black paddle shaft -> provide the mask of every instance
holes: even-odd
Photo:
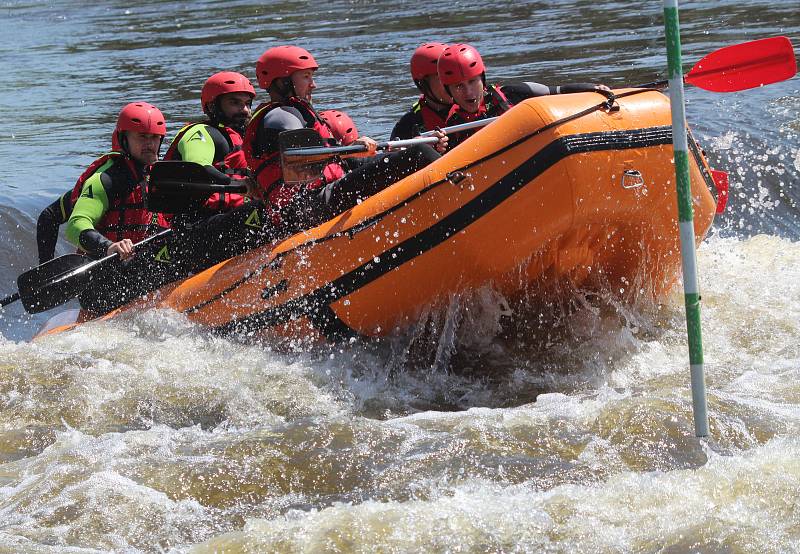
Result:
[[[5,297],[1,300],[0,301],[0,307],[3,307],[16,301],[20,299],[20,295],[18,291],[14,293]]]
[[[244,184],[231,184],[229,177],[227,182],[222,180],[218,171],[213,168],[209,169],[195,162],[177,161],[161,161],[154,164],[149,174],[147,191],[145,202],[149,210],[155,212],[176,214],[191,211],[207,200],[212,193],[244,193],[248,190]]]
[[[69,254],[49,261],[20,275],[17,282],[20,297],[27,313],[39,313],[61,305],[75,297],[87,287],[93,279],[101,278],[108,269],[120,263],[118,254],[116,253],[94,261],[80,254]],[[134,245],[135,248],[167,237],[174,231],[167,229]]]

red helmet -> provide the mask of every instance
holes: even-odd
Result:
[[[359,137],[356,125],[346,113],[336,110],[325,110],[318,115],[326,122],[331,129],[335,138],[344,145],[349,145]]]
[[[201,102],[204,112],[207,112],[207,106],[215,101],[219,96],[229,93],[248,93],[253,99],[255,96],[255,91],[249,79],[243,75],[235,72],[220,72],[211,76],[205,83],[201,92]]]
[[[267,91],[274,79],[287,77],[296,71],[308,69],[317,69],[318,65],[312,55],[304,49],[296,46],[286,45],[271,48],[263,53],[259,58],[256,64],[256,73],[259,86]]]
[[[462,43],[449,46],[442,52],[438,60],[437,69],[441,83],[446,86],[452,85],[472,78],[481,75],[486,71],[481,56],[475,48],[467,44]]]
[[[447,48],[446,44],[435,42],[431,42],[420,45],[414,52],[411,58],[410,67],[413,80],[418,81],[426,77],[437,73],[437,61],[442,52]]]
[[[163,138],[166,134],[166,125],[164,116],[158,108],[146,102],[134,102],[128,104],[120,111],[112,138],[112,149],[116,151],[121,149],[120,133],[124,131],[134,131],[144,133],[160,135]]]

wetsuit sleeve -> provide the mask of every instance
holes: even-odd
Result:
[[[245,203],[245,194],[225,192],[223,193],[215,192],[208,197],[203,203],[204,208],[213,212],[225,212],[237,208]],[[206,173],[208,174],[210,180],[215,183],[222,184],[240,183],[244,181],[234,181],[230,176],[220,171],[215,166],[205,166]]]
[[[37,243],[39,259],[39,263],[42,264],[54,258],[54,256],[60,225],[66,222],[71,214],[72,208],[70,199],[72,191],[68,190],[55,201],[44,209],[40,214],[37,221]]]
[[[539,83],[531,82],[518,83],[502,86],[501,89],[503,93],[508,99],[510,103],[515,104],[529,98],[558,94],[563,94],[594,91],[596,85],[588,83],[578,83],[559,86],[550,86]]]
[[[231,180],[229,176],[220,171],[212,165],[217,161],[222,160],[228,154],[229,148],[221,132],[213,127],[198,124],[184,134],[178,143],[177,148],[178,155],[180,160],[197,163],[204,166],[206,171],[213,182],[220,184],[229,184]]]
[[[213,193],[203,204],[204,208],[213,212],[226,212],[241,206],[245,201],[244,194],[224,192],[226,193]],[[224,160],[231,151],[231,146],[226,137],[220,129],[210,126],[204,126],[214,143],[214,163]],[[205,165],[206,172],[212,181],[219,184],[231,184],[233,180],[231,176],[221,171],[213,165]]]
[[[510,103],[515,104],[529,98],[545,96],[554,94],[558,94],[558,87],[552,87],[540,83],[530,82],[524,82],[501,86],[501,90],[508,99]]]
[[[576,83],[572,84],[563,85],[557,88],[559,89],[558,94],[564,94],[586,92],[594,92],[597,85],[589,83]]]
[[[393,140],[397,139],[401,140],[413,138],[418,135],[417,129],[418,123],[416,113],[412,110],[403,115],[399,121],[395,125],[390,135]]]
[[[194,126],[187,132],[181,138],[177,146],[177,150],[181,160],[198,163],[202,165],[209,166],[214,163],[216,150],[215,142],[213,138],[210,134],[206,125],[199,124]]]
[[[107,166],[103,166],[84,183],[81,194],[76,202],[71,215],[67,223],[66,234],[66,239],[91,255],[97,257],[103,256],[112,242],[95,230],[95,226],[99,223],[109,207],[109,196],[108,191],[111,187],[112,180],[104,171]]]

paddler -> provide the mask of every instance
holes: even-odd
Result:
[[[258,191],[272,211],[272,220],[277,226],[292,220],[290,229],[304,228],[321,222],[355,205],[359,200],[375,193],[423,167],[440,155],[428,145],[419,145],[388,156],[378,156],[380,163],[366,163],[349,174],[341,161],[331,156],[331,160],[324,168],[320,177],[301,184],[284,182],[278,139],[281,132],[307,128],[315,130],[323,140],[334,141],[332,130],[312,107],[312,95],[316,87],[313,75],[319,66],[309,51],[296,46],[286,45],[268,49],[257,59],[256,70],[259,86],[269,92],[270,102],[260,105],[255,111],[245,133],[244,150],[257,185]],[[370,137],[361,136],[352,143],[365,145],[362,157],[373,157],[376,150],[376,143]],[[441,132],[436,148],[442,151],[446,149],[447,137]]]
[[[201,90],[201,107],[207,119],[186,125],[177,133],[165,155],[164,160],[179,160],[200,163],[219,184],[245,180],[249,174],[247,162],[242,149],[243,136],[251,115],[252,102],[255,97],[255,90],[248,78],[240,73],[226,71],[216,73],[207,79]],[[227,211],[241,206],[246,196],[235,193],[215,193],[202,205],[205,212],[215,213]]]
[[[169,226],[165,218],[146,209],[143,202],[143,182],[148,169],[157,159],[166,131],[165,119],[159,109],[147,102],[134,102],[125,106],[120,112],[112,137],[112,151],[95,160],[79,178],[71,194],[74,206],[67,222],[66,239],[93,257],[100,257],[118,253],[121,259],[129,259],[133,254],[134,243]]]
[[[454,102],[444,126],[450,126],[501,115],[512,106],[528,98],[557,94],[588,92],[606,92],[610,90],[607,86],[584,83],[571,84],[560,86],[549,86],[538,83],[528,82],[502,86],[486,84],[485,67],[480,55],[474,47],[464,43],[447,46],[440,55],[437,64],[439,78],[446,91],[452,96]],[[449,143],[450,148],[454,147],[479,129],[452,133]]]
[[[453,102],[451,97],[442,84],[438,76],[437,65],[438,58],[448,45],[438,42],[424,43],[416,49],[411,57],[410,66],[411,77],[421,94],[410,110],[396,123],[391,133],[392,139],[408,139],[444,126]]]

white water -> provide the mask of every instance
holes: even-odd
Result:
[[[272,552],[799,552],[798,411],[800,400],[797,187],[800,164],[800,91],[795,80],[727,96],[687,88],[687,118],[716,167],[731,172],[731,205],[715,223],[718,232],[698,252],[712,437],[702,442],[693,437],[682,297],[677,290],[665,305],[630,307],[588,295],[574,312],[532,313],[535,325],[500,335],[503,305],[491,291],[455,300],[447,315],[434,314],[408,338],[305,352],[278,352],[209,336],[174,314],[151,312],[113,323],[95,324],[32,344],[0,338],[0,553],[213,551]],[[253,74],[253,61],[264,49],[292,36],[320,61],[318,107],[345,109],[367,135],[383,137],[416,97],[406,69],[409,53],[424,40],[469,41],[483,51],[491,83],[530,80],[552,84],[589,80],[622,87],[662,77],[665,65],[660,3],[515,2],[458,4],[434,0],[419,5],[333,1],[311,18],[294,3],[208,2],[80,3],[11,0],[3,3],[4,33],[0,48],[0,113],[9,124],[0,137],[0,160],[28,160],[0,176],[0,275],[7,295],[19,273],[34,263],[35,218],[43,207],[69,187],[94,156],[106,150],[116,111],[133,98],[153,101],[166,112],[172,136],[182,122],[198,115],[198,89],[208,75],[223,68]],[[784,33],[797,45],[800,19],[796,0],[682,2],[682,39],[687,66],[719,47]],[[29,338],[40,320],[23,316],[17,303],[0,313],[0,336]]]
[[[781,552],[793,550],[800,539],[799,478],[800,373],[798,331],[800,244],[759,235],[747,240],[712,238],[699,251],[711,433],[709,441],[694,439],[681,301],[677,291],[661,309],[619,312],[610,306],[591,305],[566,316],[559,341],[538,356],[510,350],[500,338],[490,338],[500,310],[484,309],[480,321],[463,315],[449,326],[452,338],[482,335],[479,345],[453,344],[477,351],[469,372],[404,367],[400,339],[388,344],[324,348],[311,353],[274,352],[262,344],[245,345],[210,336],[171,312],[148,312],[117,322],[91,323],[72,332],[31,343],[0,342],[0,419],[3,423],[0,474],[0,544],[8,551],[184,550],[206,540],[197,550],[342,552],[625,551]],[[491,359],[512,359],[496,369],[501,378],[492,378]],[[435,360],[442,365],[447,345],[438,344]],[[493,306],[498,297],[489,295],[475,302]]]

